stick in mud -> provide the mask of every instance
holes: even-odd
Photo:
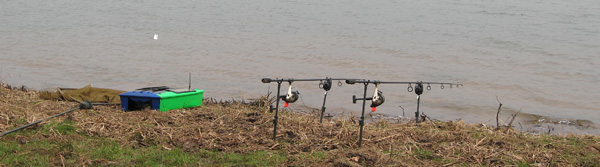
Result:
[[[496,95],[497,102],[498,100],[499,106],[497,112],[496,118],[497,126],[496,128],[497,130],[500,129],[499,116],[499,114],[501,110],[502,105],[503,105],[499,100],[497,96]]]
[[[516,113],[514,114],[512,114],[510,119],[511,119],[508,124],[506,130],[510,128],[511,126],[512,128],[512,124],[515,119],[517,115],[518,114],[521,112],[522,108]]]

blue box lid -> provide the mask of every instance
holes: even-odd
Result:
[[[157,93],[148,91],[131,91],[129,92],[121,93],[120,96],[123,97],[139,97],[152,98],[156,98],[160,99],[160,97]]]

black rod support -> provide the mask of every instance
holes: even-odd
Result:
[[[371,82],[363,82],[364,86],[363,98],[356,98],[356,95],[353,95],[352,100],[354,104],[355,104],[357,100],[361,100],[363,101],[362,108],[361,117],[359,122],[360,128],[358,144],[359,148],[362,147],[362,141],[364,128],[365,122],[365,116],[364,118],[366,102],[367,100],[371,100],[374,98],[372,97],[368,97],[366,96],[368,85]],[[348,79],[347,82],[348,84]]]
[[[273,122],[274,125],[273,140],[276,141],[277,128],[278,120],[278,116],[280,95],[280,89],[282,81],[277,81],[278,85],[277,90],[276,106],[275,110],[275,114]]]
[[[326,102],[326,100],[328,92],[326,90],[324,96],[323,100],[323,104],[321,110],[320,123],[322,123],[322,122],[326,108],[325,106]]]
[[[417,98],[417,109],[415,113],[416,119],[416,123],[419,123],[420,121],[420,117],[419,119],[420,115],[419,111],[420,103],[420,95],[418,95]]]
[[[354,96],[353,94],[353,102],[355,105],[356,101],[361,100],[371,100],[374,98],[370,97],[360,98],[356,98],[355,94]]]
[[[363,100],[362,110],[361,119],[359,123],[360,127],[360,131],[358,145],[360,149],[362,146],[363,129],[364,127],[364,117],[366,101],[367,98],[366,97],[367,87],[369,83],[367,82],[368,83],[364,83],[364,87]]]

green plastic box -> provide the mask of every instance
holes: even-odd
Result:
[[[160,106],[159,110],[164,112],[169,110],[187,108],[199,106],[203,105],[202,104],[204,90],[194,89],[193,91],[183,92],[164,92],[157,95],[160,97]]]

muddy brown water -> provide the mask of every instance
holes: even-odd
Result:
[[[441,89],[435,86],[421,96],[421,108],[429,117],[444,120],[462,119],[467,121],[494,124],[498,105],[496,95],[504,105],[503,120],[512,112],[521,110],[523,123],[532,120],[600,123],[599,90],[600,38],[600,2],[589,0],[573,2],[554,0],[510,1],[417,1],[395,0],[373,2],[369,1],[239,1],[222,0],[196,1],[185,0],[170,2],[151,0],[123,1],[47,1],[33,0],[29,1],[5,0],[0,7],[0,76],[3,82],[43,90],[58,87],[81,87],[88,84],[99,87],[127,90],[144,87],[164,85],[187,89],[188,73],[192,73],[192,87],[206,90],[205,96],[223,99],[251,99],[275,90],[276,84],[264,84],[259,81],[262,77],[306,78],[342,77],[372,79],[387,81],[429,81],[462,83],[465,87]],[[376,112],[392,116],[402,115],[413,116],[416,109],[416,95],[406,91],[406,85],[381,85],[387,100]],[[361,111],[360,104],[352,104],[351,95],[362,95],[362,85],[345,85],[332,87],[327,102],[328,112],[336,114]],[[293,84],[301,93],[303,98],[291,106],[321,108],[323,93],[316,83],[297,83]],[[567,126],[565,132],[598,134],[597,129]],[[533,129],[561,128],[563,124],[548,123],[541,125],[531,124]],[[368,94],[372,94],[373,89],[370,85]]]

